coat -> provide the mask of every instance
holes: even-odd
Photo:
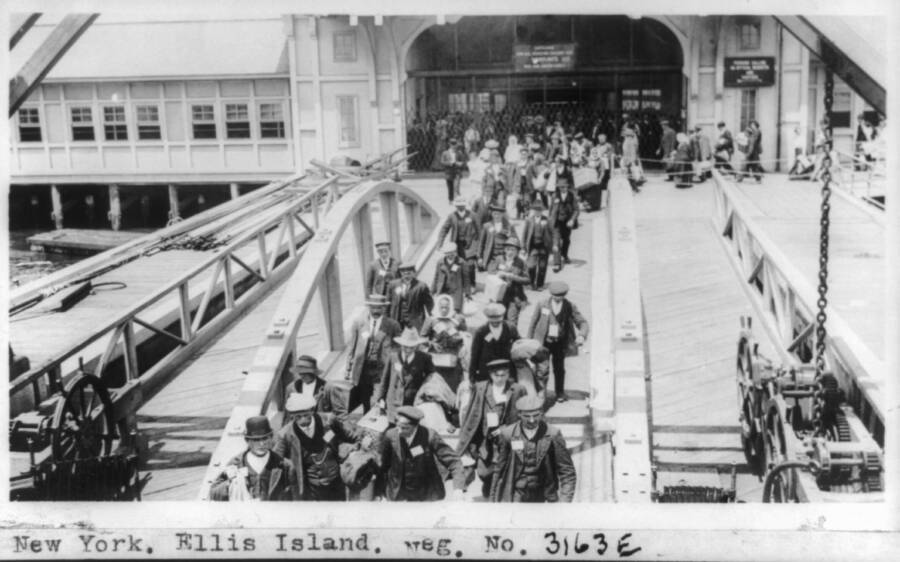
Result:
[[[447,294],[453,298],[453,303],[454,309],[458,312],[462,310],[464,299],[468,291],[466,270],[464,262],[455,255],[453,260],[449,265],[445,259],[441,258],[437,263],[435,267],[435,273],[431,289],[432,295]]]
[[[530,282],[527,272],[525,262],[517,256],[509,263],[505,256],[491,260],[488,266],[487,271],[492,274],[496,274],[501,271],[505,271],[508,275],[504,279],[508,284],[502,303],[508,307],[512,302],[527,303],[527,299],[524,289],[524,285]]]
[[[539,220],[541,223],[541,232],[538,234],[537,221],[530,219],[525,220],[522,247],[530,258],[533,253],[546,255],[550,253],[553,243],[553,228],[549,221],[546,217],[542,216]],[[543,246],[538,250],[536,246]]]
[[[373,391],[372,402],[373,407],[380,399],[384,399],[387,417],[389,422],[393,422],[398,408],[404,405],[413,405],[415,395],[426,379],[435,369],[430,354],[416,349],[409,363],[403,363],[400,350],[392,350],[382,372],[381,379]],[[411,375],[410,387],[403,382],[405,374]]]
[[[439,245],[449,235],[450,241],[458,244],[463,240],[463,248],[465,251],[465,257],[470,258],[477,256],[477,242],[479,238],[480,223],[473,213],[466,209],[462,217],[456,212],[451,213],[444,223],[439,234]]]
[[[317,404],[322,405],[323,400],[327,400],[324,390],[326,386],[326,381],[318,376],[313,384],[314,386],[313,394],[316,398]],[[294,381],[285,386],[284,393],[284,399],[286,400],[293,393],[302,393],[304,384],[301,378],[297,377]]]
[[[574,303],[564,298],[562,304],[559,315],[555,317],[555,321],[560,325],[558,339],[564,342],[567,356],[577,355],[576,328],[586,338],[589,332],[589,325]],[[549,327],[554,317],[551,306],[551,298],[547,298],[537,304],[530,322],[527,337],[545,343],[548,336]]]
[[[401,325],[384,314],[380,320],[380,324],[376,334],[370,334],[369,330],[371,318],[359,319],[354,322],[351,329],[352,337],[348,350],[348,370],[354,386],[359,384],[365,362],[367,350],[370,356],[374,353],[381,357],[379,368],[372,383],[377,383],[390,352],[395,347],[393,338],[399,336],[402,331]]]
[[[419,332],[426,316],[434,306],[433,298],[428,286],[417,279],[413,279],[405,297],[408,301],[409,307],[408,323]],[[389,295],[390,301],[389,316],[402,325],[401,312],[401,298],[402,279],[395,279],[389,287]]]
[[[491,381],[486,380],[475,384],[465,416],[461,423],[457,453],[461,455],[465,453],[470,445],[480,445],[486,437],[483,430],[485,425],[483,418],[486,403],[490,406],[494,406],[494,399],[491,390]],[[528,393],[526,388],[515,382],[508,382],[506,392],[507,400],[500,419],[498,428],[518,421],[518,412],[515,405],[517,400]]]
[[[268,485],[265,490],[260,490],[261,494],[258,499],[262,501],[289,501],[297,497],[294,487],[294,471],[291,463],[275,452],[271,452],[263,472],[268,472]],[[224,469],[211,486],[209,498],[213,501],[229,501],[230,480]],[[226,466],[233,466],[240,470],[246,468],[250,470],[246,462],[246,455],[250,454],[249,450],[234,456]]]
[[[489,324],[485,323],[476,330],[473,336],[469,371],[471,382],[475,382],[488,379],[488,374],[486,368],[486,364],[496,359],[510,359],[510,353],[513,342],[519,339],[518,329],[506,322],[502,322],[499,340],[486,341],[486,337],[490,334]],[[511,364],[511,377],[515,378],[514,368]]]
[[[545,502],[572,502],[575,493],[576,477],[575,468],[560,430],[541,421],[536,433],[537,455],[541,485]],[[516,478],[520,475],[523,467],[522,452],[512,450],[512,441],[523,441],[525,437],[521,427],[521,422],[501,428],[497,441],[497,449],[490,497],[492,502],[511,502],[513,498],[513,491]]]
[[[482,196],[474,200],[471,204],[471,212],[478,228],[479,236],[485,224],[491,223],[492,217],[490,207],[492,204],[496,204],[496,198],[492,196],[489,201],[486,202],[484,197]]]
[[[305,483],[305,472],[303,467],[301,442],[295,431],[293,422],[288,422],[275,435],[275,442],[271,450],[280,456],[290,460],[295,478],[296,483],[293,487],[293,500],[300,500],[304,497]],[[337,457],[339,443],[348,443],[356,440],[356,432],[348,425],[335,416],[329,416],[329,420],[326,424],[319,414],[314,414],[315,423],[317,428],[322,428],[326,434],[329,430],[334,433],[334,437],[329,444]]]
[[[575,193],[571,188],[566,197],[564,202],[559,193],[554,194],[550,203],[549,222],[553,227],[560,223],[571,221],[576,222],[579,215],[579,207]]]
[[[676,132],[672,127],[664,126],[660,144],[660,150],[662,159],[667,159],[675,149],[677,141],[676,138]]]
[[[489,264],[494,251],[494,247],[497,242],[498,234],[503,234],[504,240],[512,238],[518,240],[518,234],[509,221],[504,217],[501,228],[497,230],[492,222],[485,223],[482,228],[478,249],[478,259],[483,263],[485,267]]]
[[[761,130],[756,130],[748,129],[748,136],[747,155],[746,159],[749,161],[753,161],[758,160],[762,152]]]
[[[387,295],[388,288],[391,282],[400,277],[398,260],[391,258],[389,261],[389,267],[385,269],[382,266],[380,260],[376,259],[369,265],[366,276],[366,296],[373,294]]]
[[[444,479],[441,474],[438,463],[452,476],[455,488],[461,490],[465,487],[463,471],[459,458],[437,433],[423,426],[418,426],[408,449],[421,447],[423,451],[419,465],[424,477],[427,501],[436,501],[445,498]],[[398,501],[404,478],[404,465],[406,450],[401,443],[401,437],[397,428],[391,428],[385,434],[379,445],[379,453],[382,469],[380,486],[386,499],[390,501]]]

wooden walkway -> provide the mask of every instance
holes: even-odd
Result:
[[[746,472],[739,434],[735,365],[740,315],[752,314],[753,310],[712,222],[713,198],[711,182],[682,190],[658,179],[651,179],[635,200],[637,237],[640,260],[640,276],[646,331],[653,461],[659,466],[658,490],[668,484],[706,485],[726,488],[731,485],[726,473],[716,474],[715,467],[737,463],[739,472]],[[739,474],[738,499],[759,502],[762,485],[754,476]],[[763,339],[760,351],[769,356],[774,356]]]

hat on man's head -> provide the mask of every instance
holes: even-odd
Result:
[[[415,263],[411,262],[402,262],[398,267],[398,271],[409,271],[407,270],[415,271],[416,267],[415,268]]]
[[[248,439],[262,439],[271,436],[273,432],[271,426],[267,417],[260,415],[247,418],[245,425],[244,437]]]
[[[491,372],[497,370],[509,369],[511,364],[510,360],[506,359],[496,359],[491,361],[486,364],[486,368],[488,372]]]
[[[376,241],[375,242],[373,246],[377,248],[383,246],[390,246],[390,242],[386,239],[380,239]]]
[[[317,402],[313,395],[294,392],[289,395],[285,405],[285,411],[290,414],[316,410]]]
[[[448,254],[453,253],[454,255],[457,251],[457,244],[453,242],[447,241],[449,242],[445,242],[441,248],[441,252]]]
[[[581,132],[579,132],[574,135],[574,139],[579,140],[584,138],[584,134]]]
[[[458,140],[456,138],[452,138],[449,140],[449,144],[452,146],[454,146],[458,144]]]
[[[489,208],[490,208],[490,211],[506,212],[506,208],[500,205],[495,204],[491,204]]]
[[[389,305],[389,302],[386,296],[381,294],[373,293],[366,299],[365,304],[369,306],[383,306],[385,307]]]
[[[535,123],[543,123],[545,122],[545,118],[541,115],[539,115],[535,117]]]
[[[500,148],[499,147],[499,143],[497,140],[493,139],[488,139],[484,144],[485,148],[492,150]]]
[[[531,209],[540,210],[544,210],[545,208],[544,204],[540,198],[536,198],[532,203],[531,205]]]
[[[490,303],[484,307],[484,315],[488,318],[503,318],[505,311],[505,306],[499,303]]]
[[[486,162],[490,160],[491,155],[491,151],[487,148],[483,148],[479,153],[479,159]]]
[[[418,424],[424,417],[424,413],[418,408],[414,406],[400,406],[396,411],[397,416],[402,416]]]
[[[508,238],[504,244],[504,247],[513,247],[518,249],[521,248],[521,245],[517,239],[510,237],[512,238]]]
[[[289,369],[291,373],[299,375],[304,374],[312,374],[318,376],[322,372],[318,368],[316,359],[308,355],[301,355],[296,360],[294,364]]]
[[[457,207],[466,207],[467,205],[467,201],[465,197],[463,196],[459,196],[454,199],[453,205]]]
[[[543,411],[543,400],[538,396],[527,395],[518,399],[515,404],[516,408],[520,413],[538,411]]]
[[[428,341],[427,338],[421,337],[415,329],[410,327],[403,330],[400,336],[394,338],[395,342],[402,346],[411,347],[417,346]]]
[[[566,282],[558,281],[554,281],[550,283],[548,288],[551,295],[556,296],[564,296],[569,292],[569,287]]]

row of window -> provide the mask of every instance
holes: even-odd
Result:
[[[284,106],[280,102],[270,103],[263,102],[258,104],[259,137],[263,139],[274,139],[285,138]],[[224,139],[251,139],[251,121],[248,103],[224,103],[225,122]],[[191,104],[191,116],[192,138],[200,140],[218,139],[220,134],[216,121],[216,104]],[[137,140],[162,140],[159,106],[154,104],[134,105],[135,131]],[[129,131],[125,105],[106,105],[102,108],[102,137],[108,141],[128,141]],[[69,106],[69,117],[72,141],[94,141],[96,133],[93,106]],[[40,113],[38,107],[24,107],[19,110],[19,142],[42,142]]]

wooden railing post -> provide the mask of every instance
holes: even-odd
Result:
[[[334,351],[344,347],[343,325],[343,315],[340,288],[339,266],[336,255],[332,255],[329,259],[328,264],[319,283],[318,289],[322,307],[325,333],[328,349]]]
[[[383,224],[388,238],[390,240],[392,255],[401,260],[402,258],[400,243],[400,231],[398,207],[397,196],[395,192],[384,192],[379,195],[379,199]]]
[[[368,269],[374,258],[373,253],[373,238],[372,225],[370,211],[370,207],[367,203],[359,211],[353,219],[353,227],[354,239],[357,247],[358,261],[361,272],[360,276],[365,293],[366,274]]]

